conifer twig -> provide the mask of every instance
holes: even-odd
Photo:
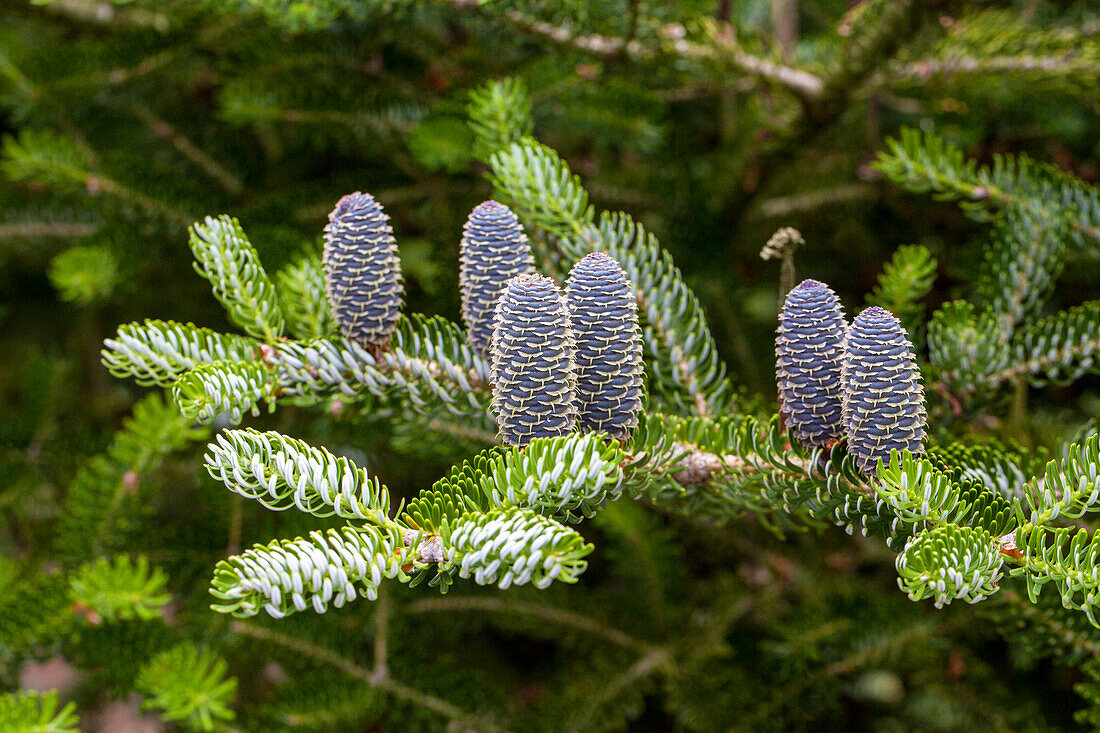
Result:
[[[843,115],[867,80],[885,60],[892,57],[901,43],[918,26],[925,15],[937,6],[939,2],[918,3],[913,0],[898,0],[886,12],[863,27],[856,27],[847,14],[837,26],[837,34],[848,39],[846,47],[853,50],[833,65],[828,74],[815,78],[819,84],[811,94],[802,94],[803,105],[800,113],[792,117],[774,131],[776,143],[758,159],[756,167],[762,174],[748,190],[759,191],[765,188],[766,181],[780,171],[823,131],[829,128]],[[738,205],[735,218],[740,219],[752,199],[751,195],[743,198]]]
[[[916,644],[923,638],[929,635],[929,630],[924,624],[916,624],[902,632],[882,637],[872,644],[862,646],[855,652],[827,666],[824,670],[824,674],[833,677],[838,677],[862,668],[870,661],[895,649],[904,648],[910,644]]]
[[[1088,658],[1100,658],[1100,642],[1086,637],[1081,630],[1064,621],[1061,617],[1040,611],[1039,607],[1014,590],[1006,589],[999,594],[1003,602],[1010,607],[1014,618],[1021,623],[1027,622],[1037,627],[1043,627],[1051,634],[1077,653]]]
[[[824,90],[821,78],[809,72],[749,54],[739,47],[733,40],[732,27],[727,24],[720,26],[718,35],[722,40],[712,45],[704,45],[679,39],[670,44],[654,48],[639,41],[597,34],[575,34],[568,28],[535,18],[516,9],[508,9],[504,14],[519,30],[605,58],[628,57],[635,60],[646,61],[668,56],[730,64],[741,71],[788,88],[804,97],[815,98]],[[467,3],[455,2],[460,6]]]
[[[744,51],[735,41],[736,36],[733,26],[726,24],[719,24],[716,34],[716,42],[712,45],[704,45],[681,39],[674,42],[671,47],[678,56],[689,59],[704,60],[729,64],[742,71],[788,88],[804,99],[811,100],[819,98],[825,90],[825,81],[819,76],[810,72],[755,56]]]
[[[518,601],[504,601],[495,597],[439,597],[421,599],[404,608],[405,613],[415,613],[467,611],[500,613],[510,615],[525,615],[596,635],[616,645],[645,652],[653,650],[650,645],[627,634],[619,629],[602,624],[594,619],[568,610]]]
[[[1071,52],[1055,56],[1039,56],[1035,55],[933,58],[925,58],[902,65],[885,76],[884,83],[902,80],[913,80],[926,81],[936,76],[945,76],[955,74],[989,74],[1013,72],[1038,72],[1061,73],[1095,77],[1100,75],[1100,66]]]
[[[19,88],[25,98],[31,98],[37,91],[35,86],[30,80],[10,59],[6,54],[0,54],[0,75],[9,79]]]
[[[389,612],[390,608],[387,595],[380,589],[375,608],[374,666],[371,672],[372,677],[377,683],[388,679],[389,675],[387,660],[388,651],[387,647]]]
[[[468,713],[443,699],[397,682],[389,677],[377,678],[373,672],[332,651],[303,640],[246,621],[234,621],[230,627],[232,631],[260,641],[269,642],[333,667],[397,698],[432,711],[458,724],[469,723],[477,726],[476,730],[508,733],[506,729],[480,716]]]
[[[121,67],[105,72],[94,72],[86,74],[75,74],[66,76],[44,85],[54,89],[78,86],[98,87],[103,86],[117,86],[137,77],[145,76],[171,63],[177,56],[177,50],[169,49],[149,56],[132,66]]]
[[[103,193],[122,199],[180,224],[188,224],[193,220],[181,211],[165,203],[125,185],[94,170],[88,170],[83,167],[75,166],[62,159],[44,158],[38,161],[40,165],[59,178],[83,187],[88,195],[94,197]],[[86,150],[90,158],[94,157],[94,151]]]
[[[77,222],[16,222],[11,223],[0,223],[0,239],[52,237],[63,238],[79,238],[91,235],[99,228],[92,224]]]
[[[133,107],[134,112],[155,135],[168,141],[183,155],[194,163],[232,195],[239,195],[245,187],[240,179],[227,170],[168,122],[156,115],[144,104],[136,103]]]
[[[672,661],[670,650],[665,647],[658,647],[651,650],[639,658],[636,662],[610,681],[600,686],[599,692],[588,705],[578,711],[573,717],[574,723],[569,730],[582,731],[597,716],[599,708],[607,702],[612,700],[624,690],[667,667]]]
[[[862,182],[807,191],[802,193],[765,200],[758,205],[757,212],[762,217],[781,217],[813,210],[826,206],[850,202],[873,197],[875,193],[874,188]]]
[[[49,11],[78,20],[103,25],[121,24],[139,27],[151,27],[160,32],[168,31],[169,21],[167,14],[154,12],[141,8],[120,8],[117,4],[103,0],[57,0],[44,5]]]

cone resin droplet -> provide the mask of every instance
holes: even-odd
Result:
[[[470,344],[484,356],[488,355],[491,343],[497,299],[508,280],[516,275],[535,273],[535,262],[528,240],[516,216],[507,206],[491,200],[478,205],[468,217],[460,247],[460,266],[459,277],[461,297],[461,311]]]
[[[509,279],[497,303],[490,359],[493,398],[491,407],[497,421],[501,438],[508,444],[523,446],[536,437],[555,437],[567,434],[573,428],[576,416],[575,395],[576,384],[573,357],[574,341],[565,300],[553,279],[535,274],[524,274]]]
[[[626,439],[637,425],[643,402],[643,367],[641,338],[636,301],[625,273],[619,263],[605,253],[598,252],[587,255],[573,267],[566,284],[566,295],[575,342],[574,361],[576,368],[578,425],[585,430],[602,431],[615,438]]]
[[[842,412],[842,374],[847,326],[842,307],[836,294],[826,285],[815,280],[805,280],[790,291],[781,310],[776,340],[776,369],[780,410],[796,439],[810,447],[824,447],[843,437]]]
[[[342,197],[329,216],[329,223],[325,228],[323,262],[326,293],[332,308],[334,319],[344,335],[365,345],[384,345],[397,326],[403,304],[403,279],[392,229],[380,204],[369,194],[357,192]]]
[[[854,456],[861,470],[873,475],[878,459],[888,460],[891,449],[908,450],[915,455],[922,452],[922,442],[925,435],[926,416],[921,378],[907,334],[896,317],[885,309],[876,306],[866,309],[855,318],[849,331],[843,377],[844,385],[843,420],[850,453]]]

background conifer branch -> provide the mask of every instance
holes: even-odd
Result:
[[[389,677],[378,677],[369,670],[329,650],[302,640],[247,621],[236,621],[231,625],[234,631],[258,640],[278,644],[335,668],[374,687],[378,687],[390,695],[430,710],[459,725],[474,723],[482,730],[506,733],[506,729],[502,728],[494,722],[465,712],[458,707],[442,699],[401,683]]]

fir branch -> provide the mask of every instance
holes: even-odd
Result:
[[[791,161],[817,137],[837,123],[857,100],[866,80],[897,52],[900,43],[914,35],[925,17],[940,2],[917,2],[913,0],[870,0],[856,6],[840,20],[834,31],[835,40],[828,46],[832,56],[820,78],[820,87],[814,95],[803,95],[801,109],[777,122],[772,131],[774,142],[760,157],[752,170],[762,171],[762,175],[745,186],[753,191],[766,190],[768,181],[780,171],[787,169]],[[745,197],[739,207],[742,216],[751,203],[751,197]]]
[[[135,103],[132,108],[134,112],[150,130],[159,138],[166,139],[185,157],[206,173],[212,179],[217,182],[232,196],[238,196],[244,191],[244,184],[240,179],[225,168],[212,156],[206,153],[187,137],[181,133],[170,123],[154,114],[147,106],[141,103]]]
[[[574,724],[567,729],[578,733],[584,730],[590,721],[600,716],[601,708],[624,692],[637,686],[645,679],[659,672],[668,672],[673,660],[670,651],[666,648],[654,648],[643,655],[633,664],[625,669],[613,679],[596,690],[596,694],[585,707],[579,709],[570,716]]]
[[[1096,566],[1100,560],[1100,533],[1095,533],[1090,537],[1088,530],[1069,527],[1052,528],[1040,525],[1026,524],[1017,529],[1012,549],[1021,556],[1013,558],[1020,565],[1011,570],[1013,576],[1023,575],[1026,579],[1029,598],[1035,603],[1044,584],[1052,583],[1061,597],[1062,606],[1083,611],[1094,626],[1100,627],[1100,620],[1096,615],[1096,606],[1100,589],[1100,582],[1097,578]]]
[[[261,609],[276,619],[311,607],[318,613],[324,613],[330,603],[338,609],[361,594],[374,599],[382,579],[396,577],[400,572],[397,552],[403,542],[394,527],[380,530],[369,527],[347,527],[325,531],[313,531],[308,539],[280,540],[265,546],[257,545],[244,553],[218,562],[209,592],[220,602],[212,606],[214,610],[241,618],[255,616]]]
[[[253,124],[277,122],[293,125],[314,125],[323,130],[334,125],[346,128],[365,141],[379,136],[393,137],[396,133],[407,134],[429,113],[427,107],[417,102],[385,102],[373,109],[348,110],[344,109],[307,109],[285,106],[274,91],[255,88],[247,85],[230,85],[223,89],[219,97],[222,116],[232,122],[239,124]]]
[[[23,128],[17,137],[6,136],[3,140],[0,169],[10,180],[34,182],[61,188],[82,190],[87,195],[94,197],[102,193],[132,204],[176,223],[185,223],[190,219],[184,213],[113,179],[101,171],[95,170],[89,151],[71,139],[50,131],[39,131]]]
[[[488,363],[469,346],[461,329],[446,319],[414,315],[410,318],[401,317],[388,349],[377,356],[352,340],[317,339],[307,342],[277,342],[267,358],[275,370],[282,394],[308,404],[338,394],[354,398],[367,394],[385,398],[395,393],[405,394],[415,409],[429,413],[441,408],[459,416],[485,411],[488,403]]]
[[[445,527],[440,536],[445,559],[444,568],[453,567],[460,577],[472,577],[478,585],[496,584],[501,589],[530,583],[541,590],[556,581],[574,584],[588,565],[583,559],[594,549],[575,531],[530,510],[495,510],[486,514],[468,514],[451,527]]]
[[[1074,81],[1100,78],[1100,63],[1093,59],[1082,58],[1076,53],[1068,51],[1058,55],[1038,55],[959,57],[941,58],[932,56],[904,64],[892,70],[889,74],[890,80],[911,80],[926,83],[939,76],[1017,74],[1039,73]]]
[[[191,324],[183,324],[173,321],[146,320],[142,323],[133,323],[119,326],[117,338],[105,339],[101,354],[103,364],[113,376],[122,378],[131,377],[141,386],[172,386],[180,376],[200,366],[218,361],[249,362],[256,358],[259,344],[251,339],[233,334],[223,334]]]
[[[1036,455],[1042,455],[1037,451],[1025,451],[993,444],[981,445],[966,445],[959,443],[949,443],[928,447],[925,457],[940,470],[953,476],[956,480],[978,482],[1009,500],[1022,497],[1025,483],[1032,473]]]
[[[494,154],[533,133],[533,123],[530,97],[524,81],[516,77],[508,77],[500,81],[492,81],[470,92],[467,115],[476,139],[474,157],[487,163]]]
[[[887,139],[887,152],[880,154],[874,166],[896,183],[914,192],[933,192],[939,199],[959,201],[962,208],[973,216],[984,219],[989,217],[989,208],[1030,210],[1033,216],[1044,222],[1059,222],[1068,229],[1077,247],[1094,246],[1100,238],[1100,192],[1050,165],[1037,162],[1024,155],[994,157],[992,165],[979,167],[974,159],[967,159],[962,149],[933,134],[903,127],[899,139]]]
[[[581,51],[608,58],[614,58],[625,55],[635,57],[648,58],[652,56],[652,52],[637,41],[597,34],[576,34],[569,28],[538,19],[518,9],[509,9],[504,12],[505,16],[519,31],[538,36],[560,45],[571,46]]]
[[[171,600],[171,595],[166,592],[167,576],[159,567],[150,567],[147,559],[141,555],[133,562],[128,555],[120,555],[111,559],[99,558],[80,567],[70,581],[70,596],[74,602],[94,613],[98,620],[109,621],[135,619],[146,621],[159,617],[163,606]]]
[[[120,282],[119,263],[114,253],[109,247],[101,245],[71,247],[55,256],[50,262],[48,276],[60,299],[86,305],[109,298]]]
[[[320,257],[309,255],[299,258],[276,273],[276,288],[289,331],[298,338],[303,340],[332,337],[337,332],[325,289],[323,269]]]
[[[807,451],[780,426],[778,415],[764,422],[744,415],[716,420],[678,418],[665,415],[651,415],[635,432],[627,478],[628,486],[636,486],[640,494],[659,506],[666,506],[684,514],[726,521],[749,510],[778,528],[785,523],[779,513],[803,523],[829,521],[850,529],[862,522],[865,534],[884,530],[891,541],[907,534],[894,515],[876,504],[875,494],[855,465],[854,460],[840,449]]]
[[[1063,608],[1060,602],[1040,599],[1038,605],[1014,590],[1007,588],[996,597],[1002,601],[1002,606],[992,605],[990,615],[998,622],[1011,629],[1026,629],[1027,633],[1019,635],[1014,641],[1025,649],[1029,659],[1050,656],[1057,662],[1076,666],[1087,660],[1100,656],[1100,640],[1097,635],[1097,627],[1092,626],[1084,616],[1071,609]]]
[[[12,181],[33,181],[50,185],[70,186],[74,184],[86,186],[90,175],[87,170],[92,164],[89,154],[72,140],[51,131],[39,131],[24,128],[17,137],[6,136],[3,141],[3,158],[0,170]]]
[[[996,8],[986,8],[960,15],[950,26],[946,35],[933,44],[924,58],[897,66],[883,76],[893,80],[914,80],[925,83],[940,76],[1010,74],[1013,81],[1024,80],[1030,85],[1045,81],[1071,86],[1090,87],[1100,78],[1100,48],[1085,24],[1066,24],[1043,27],[1036,25],[1022,14]]]
[[[930,462],[915,457],[908,451],[893,450],[887,463],[880,460],[877,472],[878,481],[874,485],[875,492],[887,502],[900,519],[911,523],[928,522],[936,524],[955,519],[960,510],[959,503],[961,495],[945,475],[936,470]]]
[[[76,87],[100,88],[118,86],[137,78],[145,77],[177,60],[179,53],[177,49],[168,49],[145,57],[136,64],[114,68],[108,71],[93,71],[89,73],[73,73],[51,80],[40,87],[55,93],[60,92],[65,93]]]
[[[44,6],[46,10],[80,21],[105,26],[119,25],[153,29],[160,32],[167,31],[170,23],[168,15],[151,11],[140,7],[119,7],[116,3],[105,0],[56,0]]]
[[[1009,341],[1003,322],[989,309],[976,316],[970,303],[958,301],[947,304],[934,314],[929,330],[930,359],[946,383],[965,394],[994,389],[1022,377],[1035,387],[1051,383],[1068,383],[1097,370],[1096,354],[1100,352],[1100,301],[1091,301],[1041,320],[1024,324]]]
[[[435,482],[429,490],[422,491],[408,502],[400,519],[403,524],[429,535],[438,535],[448,524],[453,524],[468,513],[475,512],[483,513],[493,508],[484,490],[494,463],[502,453],[500,448],[490,448],[454,466],[448,475]]]
[[[76,706],[73,701],[61,706],[56,691],[43,692],[31,691],[22,691],[0,695],[0,728],[19,733],[78,733],[80,721],[75,711]]]
[[[945,383],[965,395],[993,389],[1005,381],[1003,377],[1011,367],[1010,336],[1004,321],[989,308],[976,315],[973,305],[964,301],[954,301],[946,304],[934,314],[928,329],[929,360]]]
[[[749,53],[736,41],[737,35],[735,27],[728,24],[718,23],[708,29],[708,43],[702,44],[674,38],[668,46],[677,54],[685,58],[712,62],[720,70],[731,69],[751,76],[755,76],[767,82],[786,88],[805,100],[819,99],[826,91],[825,78],[806,70],[787,65],[779,61],[760,57]]]
[[[18,89],[21,95],[25,99],[31,99],[37,92],[35,85],[12,60],[8,52],[6,51],[0,51],[0,74],[10,80]]]
[[[937,608],[958,599],[974,604],[996,592],[1004,559],[996,542],[984,529],[946,524],[941,524],[912,538],[897,559],[900,587],[914,601],[932,597]]]
[[[830,206],[840,206],[878,196],[875,188],[865,183],[852,183],[832,186],[800,193],[768,199],[760,203],[756,210],[760,217],[777,218],[784,218]]]
[[[86,560],[109,550],[125,539],[124,530],[131,520],[123,506],[141,485],[143,474],[151,473],[170,453],[180,450],[191,442],[207,437],[208,431],[195,427],[158,393],[154,392],[134,405],[132,416],[126,420],[106,452],[92,458],[76,475],[60,508],[56,543],[63,556],[77,560]]]
[[[1100,664],[1095,660],[1090,660],[1082,667],[1086,675],[1085,680],[1074,685],[1074,690],[1085,699],[1089,707],[1075,712],[1074,717],[1077,722],[1095,729],[1100,726]]]
[[[820,95],[825,103],[837,104],[853,93],[863,81],[881,66],[884,60],[890,58],[919,22],[923,13],[934,7],[935,3],[912,0],[868,0],[849,10],[837,25],[835,31],[838,41],[835,46],[836,55],[826,75]]]
[[[591,634],[617,646],[641,652],[647,652],[652,648],[648,643],[635,638],[615,627],[606,625],[591,617],[566,609],[514,600],[503,600],[497,597],[453,597],[422,598],[402,608],[405,614],[466,612],[477,613],[496,613],[508,617],[527,616],[539,622],[549,622],[571,630],[580,631]]]
[[[172,387],[173,398],[185,417],[207,425],[221,414],[227,414],[232,424],[239,424],[247,411],[255,416],[260,414],[260,402],[266,402],[269,412],[274,412],[276,385],[268,368],[261,362],[215,361],[198,367],[181,375]]]
[[[1100,559],[1100,533],[1089,534],[1089,530],[1077,527],[1055,527],[1049,524],[1058,518],[1077,519],[1100,508],[1100,435],[1093,434],[1082,443],[1071,446],[1061,465],[1054,461],[1048,462],[1045,476],[1026,485],[1024,499],[1015,501],[1019,525],[1013,533],[1001,539],[1003,553],[1018,566],[1011,570],[1013,576],[1023,575],[1026,579],[1029,599],[1035,603],[1043,586],[1051,582],[1059,593],[1063,607],[1083,611],[1092,625],[1100,628],[1100,622],[1095,613],[1100,591],[1096,568]]]
[[[231,626],[232,631],[265,642],[276,644],[296,653],[330,666],[385,692],[396,698],[431,711],[451,721],[456,730],[467,726],[474,726],[476,730],[492,733],[508,733],[505,729],[489,719],[471,714],[442,699],[401,683],[388,676],[382,677],[376,675],[370,670],[323,647],[244,621],[236,621]]]
[[[26,222],[11,222],[0,224],[0,239],[5,240],[20,238],[28,239],[53,237],[67,239],[77,239],[87,237],[99,230],[99,225],[81,222],[43,221],[28,221]]]
[[[897,249],[889,262],[885,264],[872,293],[865,298],[868,305],[883,307],[896,315],[910,334],[915,334],[918,327],[923,325],[924,305],[919,302],[931,291],[936,277],[937,261],[923,245],[907,245]]]
[[[239,495],[256,500],[269,509],[280,511],[293,507],[318,517],[337,516],[347,519],[367,520],[381,527],[391,523],[388,517],[389,495],[385,487],[345,457],[338,458],[323,448],[317,448],[271,431],[262,433],[250,429],[223,431],[209,447],[205,457],[206,467],[211,476]]]
[[[489,363],[468,342],[460,326],[440,317],[414,314],[400,320],[389,350],[382,356],[396,384],[407,390],[410,400],[420,409],[426,409],[435,404],[441,404],[454,414],[461,415],[471,410],[479,412],[485,409],[487,401],[479,395],[488,392],[489,376]]]
[[[888,460],[879,462],[873,487],[876,494],[884,501],[899,520],[921,526],[947,524],[980,528],[994,537],[1002,537],[1017,525],[1012,505],[1000,493],[982,483],[966,479],[962,468],[942,470],[943,461],[939,459],[927,460],[915,457],[908,451],[893,450]]]
[[[7,659],[20,659],[33,653],[45,643],[54,641],[73,631],[78,617],[74,616],[74,608],[69,596],[67,578],[60,572],[35,572],[25,579],[7,584],[0,602],[0,648]],[[1,710],[5,703],[0,703]]]
[[[503,202],[511,206],[522,219],[557,236],[564,237],[582,235],[586,227],[593,223],[596,214],[578,177],[571,173],[567,165],[554,150],[526,137],[490,157],[491,174],[490,179]]]
[[[709,62],[724,70],[728,68],[785,87],[803,97],[812,98],[819,96],[823,90],[823,80],[812,73],[748,53],[735,41],[736,33],[727,23],[712,28],[706,43],[696,43],[675,35],[667,41],[647,44],[639,40],[592,34],[577,34],[567,27],[540,20],[516,9],[508,9],[504,16],[521,31],[544,38],[559,45],[569,46],[600,57],[613,59],[624,56],[638,62],[659,62],[677,59]]]
[[[136,681],[136,688],[150,696],[143,704],[143,709],[158,709],[162,718],[169,721],[182,721],[189,729],[197,731],[212,731],[222,727],[223,723],[234,719],[235,715],[229,706],[236,696],[237,678],[226,676],[228,668],[226,661],[210,652],[184,642],[159,654],[143,666]]]
[[[217,218],[209,217],[193,225],[190,234],[190,245],[194,254],[196,271],[210,282],[215,296],[226,310],[231,320],[255,338],[273,342],[283,334],[285,321],[274,286],[269,279],[260,262],[259,257],[236,219],[224,215]]]
[[[993,241],[987,248],[979,279],[975,285],[978,295],[993,311],[1001,316],[1009,334],[1047,299],[1064,265],[1065,245],[1061,223],[1058,218],[1049,219],[1031,207],[1009,207],[998,221],[994,231]]]
[[[1013,356],[1008,367],[994,376],[1001,381],[1010,381],[1018,376],[1027,376],[1029,383],[1038,387],[1051,382],[1062,384],[1071,382],[1100,368],[1100,300],[1089,302],[1024,326],[1014,338],[1012,349]]]
[[[514,447],[491,463],[482,484],[482,490],[492,505],[499,507],[516,506],[532,508],[541,513],[572,523],[591,517],[607,503],[619,497],[623,488],[624,476],[620,465],[628,458],[614,442],[599,434],[584,435],[574,433],[562,437],[533,439],[526,447]]]
[[[1076,519],[1087,513],[1100,510],[1100,434],[1093,434],[1082,443],[1070,445],[1066,458],[1059,465],[1058,461],[1050,461],[1042,478],[1031,481],[1025,486],[1024,497],[1016,508],[1021,521],[1036,526],[1045,525],[1060,517]]]
[[[391,383],[386,372],[381,368],[378,360],[362,345],[350,339],[331,339],[321,338],[303,342],[289,341],[276,343],[266,358],[275,370],[282,396],[312,405],[336,394],[354,398],[367,394],[384,397],[390,393]]]

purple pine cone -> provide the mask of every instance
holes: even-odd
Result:
[[[572,431],[576,416],[575,396],[576,384],[573,357],[574,343],[567,307],[560,290],[551,278],[533,274],[523,274],[510,279],[501,293],[497,305],[490,358],[492,389],[492,410],[497,420],[500,436],[507,444],[523,446],[536,437],[556,437]]]
[[[841,381],[847,325],[839,299],[827,285],[809,278],[790,291],[780,314],[776,340],[776,370],[781,414],[797,439],[808,446],[825,447],[843,436],[842,417],[842,388]]]
[[[384,345],[395,329],[403,304],[403,279],[392,229],[380,204],[369,194],[356,192],[342,197],[329,216],[329,223],[325,228],[323,260],[326,292],[331,305],[335,321],[346,336],[366,345]]]
[[[496,303],[501,291],[509,279],[517,275],[535,273],[535,262],[528,240],[516,216],[507,206],[491,200],[476,206],[467,219],[460,247],[460,266],[459,277],[463,320],[467,329],[469,343],[485,357],[488,353],[491,345]]]
[[[636,302],[625,273],[619,263],[605,253],[595,252],[584,257],[573,267],[566,284],[566,295],[575,341],[574,361],[576,366],[578,424],[586,430],[601,431],[614,438],[627,439],[637,425],[642,407],[644,376],[641,337]]]
[[[874,474],[878,459],[888,460],[891,449],[908,450],[915,454],[921,454],[926,422],[923,386],[907,334],[896,317],[882,307],[869,307],[855,318],[849,331],[843,377],[844,385],[843,422],[848,439],[849,451],[856,459],[861,470],[868,474]]]

